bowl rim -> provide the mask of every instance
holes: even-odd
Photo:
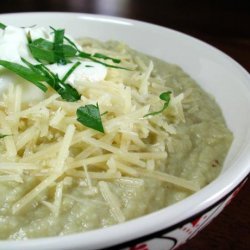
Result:
[[[81,246],[89,249],[93,249],[97,247],[105,247],[127,241],[142,237],[144,235],[149,235],[156,232],[170,227],[195,215],[200,213],[222,199],[234,190],[246,177],[250,171],[250,157],[244,161],[241,156],[237,161],[233,163],[231,169],[226,171],[211,183],[198,192],[171,206],[121,224],[111,226],[107,228],[99,229],[86,232],[73,234],[64,236],[59,236],[35,239],[31,239],[23,241],[16,241],[10,240],[0,241],[0,248],[7,249],[18,249],[22,248],[29,249],[35,248],[39,245],[46,249],[62,246],[72,248]],[[106,21],[112,23],[129,24],[133,26],[145,26],[178,35],[192,42],[198,43],[202,46],[214,52],[223,57],[233,65],[250,84],[250,75],[244,68],[228,55],[214,47],[198,39],[184,33],[165,27],[141,21],[126,18],[103,15],[72,12],[19,12],[17,13],[8,13],[0,14],[0,21],[2,17],[27,16],[37,15],[42,16],[58,16],[63,15],[65,19],[70,17],[85,20],[94,20],[100,22]],[[250,149],[249,139],[240,155],[245,155]],[[241,166],[241,172],[238,171],[236,165]],[[246,137],[250,139],[250,132]],[[173,218],[168,218],[170,214]],[[89,244],[90,240],[93,243]]]

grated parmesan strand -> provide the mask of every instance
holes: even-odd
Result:
[[[125,221],[125,217],[122,212],[120,208],[121,206],[117,198],[111,191],[107,183],[103,181],[100,181],[98,184],[100,191],[105,201],[106,201],[110,208],[110,211],[115,220],[119,223],[123,222]]]
[[[56,218],[57,217],[59,216],[62,200],[63,190],[63,181],[62,181],[60,182],[59,182],[56,186],[54,202],[54,208],[53,212]]]
[[[54,182],[60,175],[61,174],[55,174],[51,175],[45,179],[33,189],[18,201],[13,205],[12,209],[12,213],[14,214],[18,213],[21,209],[34,199],[44,190]]]
[[[62,143],[60,150],[58,154],[58,159],[57,157],[56,163],[55,170],[60,172],[61,171],[62,171],[66,160],[69,154],[69,148],[71,144],[75,131],[75,126],[73,125],[69,125],[66,130]]]
[[[199,191],[200,187],[198,185],[191,181],[186,180],[182,178],[167,174],[168,173],[165,173],[157,171],[150,171],[142,169],[138,169],[137,171],[143,176],[145,176],[157,179],[174,185],[180,188],[182,188],[188,190],[192,192],[196,192]]]

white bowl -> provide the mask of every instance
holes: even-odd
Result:
[[[162,27],[138,21],[120,18],[95,15],[72,13],[22,13],[20,14],[6,14],[0,15],[0,22],[10,25],[23,26],[29,26],[34,24],[64,28],[74,37],[81,37],[88,36],[103,40],[119,40],[127,43],[130,47],[148,54],[179,65],[199,83],[204,89],[215,97],[223,112],[227,123],[234,135],[234,141],[225,162],[222,173],[217,179],[197,193],[176,204],[146,216],[121,224],[102,229],[60,237],[54,237],[20,241],[0,241],[0,249],[89,249],[95,249],[113,247],[113,249],[125,248],[140,243],[138,246],[130,249],[174,249],[196,234],[202,228],[208,224],[225,206],[232,198],[246,179],[250,169],[250,121],[249,117],[250,111],[250,76],[240,65],[228,56],[211,46],[187,35]]]

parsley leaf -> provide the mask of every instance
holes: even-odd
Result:
[[[129,70],[129,71],[131,70],[127,68],[114,65],[105,63],[96,59],[91,56],[87,56],[86,53],[80,52],[78,56],[84,58],[88,58],[90,60],[103,65],[107,67],[119,69]]]
[[[108,114],[108,111],[106,111],[101,114],[100,115],[102,116]]]
[[[37,39],[29,44],[29,47],[32,54],[38,61],[43,60],[51,64],[56,63],[67,64],[67,58],[77,57],[89,59],[90,60],[103,65],[107,67],[119,69],[129,70],[129,69],[115,65],[106,63],[97,59],[109,60],[117,64],[121,62],[121,60],[104,55],[100,53],[90,54],[82,51],[78,48],[74,42],[64,35],[64,30],[62,29],[58,30],[52,27],[50,27],[53,31],[55,36],[54,37],[54,43],[47,40],[41,38]],[[62,39],[69,43],[64,45]]]
[[[119,59],[113,58],[99,53],[95,53],[93,56],[93,57],[102,59],[107,60],[111,60],[115,63],[119,63],[122,61]]]
[[[54,47],[54,43],[46,40],[42,38],[39,38],[28,44],[29,48],[34,58],[35,58],[39,61],[42,60],[50,64],[57,63],[55,62],[60,62],[61,59],[66,61],[66,58],[75,57],[77,53],[76,49],[69,45],[64,45],[64,44],[55,49]],[[64,54],[63,55],[63,59],[61,57],[60,53]]]
[[[12,136],[11,135],[1,134],[0,132],[0,139],[4,138],[8,136]]]
[[[67,79],[73,72],[81,63],[80,62],[76,62],[69,70],[65,75],[62,80],[62,82],[65,82]]]
[[[15,63],[3,60],[0,60],[0,65],[11,71],[15,73],[26,80],[31,82],[39,88],[44,92],[48,91],[47,90],[47,88],[43,83],[42,85],[41,81],[46,81],[46,77],[44,75],[40,74],[39,74],[32,69],[25,67],[22,65]]]
[[[169,91],[161,93],[159,97],[160,97],[160,99],[164,101],[168,104],[169,104],[170,100],[171,91]]]
[[[46,39],[40,38],[29,43],[28,46],[30,50],[31,53],[35,59],[39,61],[41,60],[45,61],[49,63],[54,63],[55,59],[55,57],[53,51],[53,43],[45,40]]]
[[[74,87],[73,88],[70,84],[64,83],[59,83],[59,87],[56,90],[60,95],[63,99],[69,102],[74,102],[80,100],[81,96]]]
[[[76,115],[77,113],[77,121],[79,121],[79,122],[87,127],[94,129],[103,133],[104,133],[104,130],[102,122],[99,108],[98,104],[97,102],[96,106],[92,104],[87,105],[79,107],[77,110]]]
[[[32,40],[30,31],[29,30],[26,36],[28,41],[28,44],[32,43]]]
[[[58,76],[59,75],[55,74],[49,70],[46,66],[42,64],[37,64],[39,65],[32,65],[37,68],[36,69],[40,70],[40,72],[46,76],[46,81],[62,98],[63,99],[70,102],[74,102],[80,99],[81,97],[81,96],[75,88],[68,84],[63,82]]]
[[[31,82],[45,92],[47,91],[47,86],[41,82],[45,82],[61,95],[62,99],[63,99],[70,102],[74,102],[80,99],[80,95],[75,88],[61,80],[58,76],[49,70],[45,65],[41,64],[33,65],[23,58],[21,58],[24,63],[28,66],[28,68],[22,65],[8,61],[0,60],[0,65],[11,71],[15,73],[24,79],[30,82]],[[67,72],[64,77],[65,81],[67,78],[72,72],[74,65],[71,69],[71,72]]]
[[[0,29],[4,30],[7,26],[5,24],[1,23],[0,24]]]
[[[171,94],[172,92],[170,91],[166,91],[168,92],[164,92],[160,94],[159,98],[164,101],[165,101],[164,105],[163,105],[162,109],[161,109],[158,111],[152,112],[145,115],[143,116],[145,117],[159,114],[163,112],[168,106],[171,98]]]
[[[53,50],[54,48],[55,61],[60,64],[65,65],[67,63],[64,56],[63,44],[64,38],[64,29],[59,29],[54,31],[54,43]]]

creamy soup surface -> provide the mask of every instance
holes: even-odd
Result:
[[[227,127],[220,109],[213,97],[203,91],[195,81],[177,65],[170,64],[135,51],[122,43],[113,41],[102,42],[87,38],[76,41],[57,31],[38,27],[22,29],[7,26],[0,28],[0,50],[5,48],[10,41],[10,35],[19,37],[19,44],[10,43],[13,53],[20,54],[11,56],[5,52],[0,52],[0,85],[1,89],[0,110],[0,239],[23,239],[72,234],[109,226],[148,214],[177,202],[198,191],[216,178],[219,174],[233,138],[232,134]],[[14,63],[29,69],[26,73],[30,76],[32,71],[34,75],[30,81],[16,69]],[[44,45],[54,57],[48,58],[38,54],[38,49],[45,49]],[[34,85],[35,80],[47,87],[46,91]],[[65,36],[60,41],[60,35]],[[67,88],[67,95],[63,92]]]

